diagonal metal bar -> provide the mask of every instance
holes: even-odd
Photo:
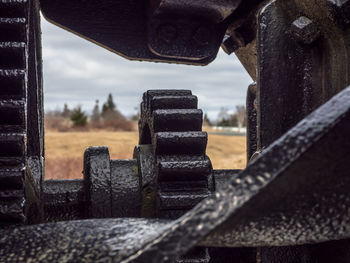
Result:
[[[145,262],[151,258],[156,262],[169,262],[178,255],[183,254],[187,249],[200,243],[201,245],[232,246],[293,245],[341,239],[350,237],[350,225],[349,214],[350,200],[348,192],[350,182],[348,174],[349,166],[350,140],[345,139],[350,135],[350,88],[347,88],[300,122],[292,129],[266,149],[264,153],[247,167],[233,182],[224,189],[218,192],[214,196],[203,201],[172,225],[170,230],[124,262]]]

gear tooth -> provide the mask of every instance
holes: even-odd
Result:
[[[25,219],[24,212],[25,201],[24,196],[23,197],[15,198],[1,198],[0,203],[0,221],[3,222],[7,222],[7,221],[12,223],[23,223]]]
[[[25,200],[24,193],[23,189],[8,189],[6,190],[0,190],[0,221],[3,222],[19,223],[23,223],[25,218],[24,213]]]
[[[0,6],[3,5],[23,5],[27,3],[29,1],[27,0],[0,0]]]
[[[170,109],[168,110],[155,110],[153,113],[152,123],[154,133],[168,131],[202,131],[202,116],[203,114],[201,110],[197,109]]]
[[[0,170],[0,181],[1,187],[0,189],[18,189],[22,187],[23,187],[24,168],[19,165],[16,165],[18,166],[14,166],[5,168],[2,167]],[[1,199],[0,197],[0,201],[1,203]]]
[[[194,193],[199,191],[208,190],[208,180],[206,179],[207,180],[185,181],[171,181],[159,182],[159,189],[164,192],[183,192]]]
[[[15,25],[13,26],[22,25],[20,26],[24,25],[25,27],[26,19],[23,17],[0,17],[0,24],[3,25]]]
[[[187,96],[192,95],[192,94],[191,90],[170,90],[164,89],[166,90],[148,90],[147,93],[148,97],[159,96]]]
[[[25,96],[24,88],[25,84],[25,71],[23,70],[14,69],[8,70],[4,70],[0,69],[0,101],[4,102],[12,100],[22,100]]]
[[[147,104],[147,92],[144,92],[142,97],[141,108],[141,109],[145,109],[145,108]]]
[[[23,42],[0,42],[0,52],[3,49],[24,49],[25,47],[25,43]]]
[[[20,100],[1,100],[0,103],[0,132],[24,132],[25,126],[25,105],[24,101]]]
[[[24,77],[25,75],[25,70],[15,69],[9,69],[11,70],[4,69],[0,69],[0,77],[5,78],[9,78]]]
[[[11,199],[20,198],[24,198],[24,195],[23,190],[0,190],[0,197],[2,200]]]
[[[153,96],[151,99],[150,106],[149,106],[151,113],[155,110],[162,109],[197,109],[198,100],[196,96],[192,95],[188,95],[184,96]]]
[[[161,210],[181,210],[184,212],[192,208],[200,202],[200,201],[209,196],[209,191],[203,191],[201,192],[196,193],[176,192],[159,192],[158,195],[158,200],[160,203]]]
[[[141,117],[144,113],[144,102],[141,102],[140,107],[140,111]]]
[[[26,137],[25,130],[26,126],[25,122],[26,92],[25,94],[27,65],[25,54],[27,39],[27,0],[0,0],[0,224],[10,224],[23,223],[25,219],[24,213],[25,199],[24,185],[25,167],[25,151]]]
[[[148,110],[150,115],[153,111],[153,98],[156,97],[167,97],[171,96],[176,97],[180,97],[191,96],[192,94],[193,93],[189,90],[149,90],[144,94],[144,98],[143,101],[144,101],[147,108],[147,112]]]
[[[11,189],[19,189],[23,188],[24,166],[24,152],[25,136],[22,134],[0,134],[0,189],[4,190]],[[1,203],[1,196],[0,201]]]
[[[25,40],[26,28],[26,19],[22,17],[20,18],[0,18],[0,33],[1,31],[0,38],[0,42],[21,42],[24,38]]]
[[[206,180],[208,175],[211,171],[211,165],[210,161],[207,157],[205,160],[197,160],[185,161],[177,160],[179,161],[161,162],[158,163],[158,181],[197,181]]]
[[[155,142],[153,142],[155,153],[159,155],[187,154],[200,155],[205,153],[207,142],[207,132],[157,132],[153,138]]]
[[[25,67],[25,44],[22,42],[0,42],[0,68],[7,69],[24,69]]]
[[[9,224],[23,223],[25,218],[24,215],[24,182],[25,162],[24,158],[25,152],[25,134],[8,134],[0,134],[0,223]],[[2,109],[0,106],[0,113]]]
[[[199,247],[194,247],[196,248],[192,249],[188,252],[186,257],[181,257],[175,262],[178,263],[209,263],[210,261],[210,257],[208,252],[209,251]]]
[[[187,252],[186,257],[180,257],[177,261],[176,259],[176,263],[208,263],[210,262],[210,258],[208,250],[204,249],[200,247],[196,247]]]
[[[0,157],[21,157],[25,154],[24,153],[25,135],[20,133],[16,134],[16,133],[12,134],[0,134]]]

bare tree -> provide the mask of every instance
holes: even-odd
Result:
[[[100,114],[101,116],[99,106],[99,100],[96,100],[95,103],[95,105],[92,112],[91,117],[91,122],[96,124],[100,122]]]
[[[64,105],[64,106],[63,110],[61,114],[63,118],[70,118],[70,117],[72,113],[72,112],[69,108],[66,102]]]
[[[246,109],[244,105],[239,105],[237,106],[236,107],[236,113],[238,125],[239,128],[243,128],[241,127],[245,126],[246,118]]]
[[[227,108],[223,107],[222,106],[218,114],[218,122],[225,121],[223,120],[227,120],[229,119],[229,115],[228,111],[229,111]]]

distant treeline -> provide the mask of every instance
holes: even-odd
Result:
[[[218,115],[218,119],[216,125],[219,126],[226,127],[228,126],[233,127],[237,127],[241,128],[242,127],[246,127],[246,121],[247,123],[246,116],[246,109],[244,105],[237,105],[236,108],[235,112],[230,114],[228,109],[226,108],[221,108],[221,109]]]
[[[45,113],[45,128],[51,130],[63,131],[76,130],[102,129],[105,130],[118,130],[129,131],[137,129],[137,125],[134,124],[139,118],[139,112],[129,118],[126,117],[118,110],[113,98],[112,94],[109,94],[105,102],[100,106],[97,99],[90,115],[83,111],[81,106],[79,105],[74,108],[70,109],[67,103],[65,103],[62,109],[57,109],[53,111],[49,111]],[[203,118],[203,126],[210,126],[214,125],[219,126],[246,127],[246,111],[245,106],[238,105],[234,113],[232,113],[226,108],[221,108],[216,121],[211,121],[206,113]]]
[[[113,98],[112,94],[109,94],[105,103],[103,103],[101,110],[97,99],[93,109],[91,115],[86,114],[79,105],[72,109],[70,109],[65,103],[62,110],[58,109],[54,111],[50,111],[45,114],[45,128],[51,130],[64,131],[68,131],[72,129],[77,130],[99,129],[110,130],[119,130],[130,131],[135,129],[133,122],[124,116],[117,108]]]

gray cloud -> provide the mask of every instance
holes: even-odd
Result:
[[[148,89],[191,89],[199,99],[199,106],[214,119],[221,107],[232,109],[237,105],[245,104],[246,88],[252,81],[238,60],[234,55],[229,56],[220,51],[216,60],[209,65],[204,67],[158,63],[129,61],[106,50],[59,28],[47,22],[42,18],[43,61],[44,65],[44,80],[45,110],[52,110],[58,107],[62,107],[63,103],[68,103],[72,108],[80,103],[85,111],[90,112],[97,98],[102,104],[106,98],[108,93],[113,93],[118,109],[128,116],[135,113],[144,91]]]

